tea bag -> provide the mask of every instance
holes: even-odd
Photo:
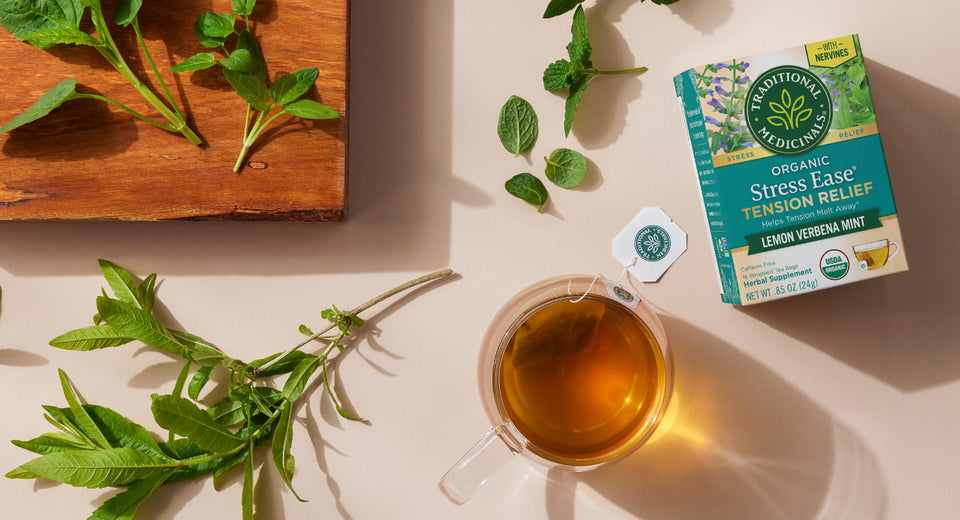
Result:
[[[567,299],[553,303],[528,318],[518,329],[512,341],[514,366],[518,368],[526,365],[551,363],[562,357],[580,354],[584,354],[596,337],[607,307],[590,300],[583,300],[575,303]]]
[[[660,207],[649,207],[641,210],[612,241],[613,256],[634,276],[642,282],[656,282],[687,248],[687,235]]]

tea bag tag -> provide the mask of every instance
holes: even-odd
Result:
[[[687,235],[660,207],[649,207],[641,210],[613,240],[612,245],[613,256],[637,279],[644,282],[656,282],[687,248]]]

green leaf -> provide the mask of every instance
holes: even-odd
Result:
[[[237,41],[237,50],[245,50],[249,52],[251,60],[250,69],[248,73],[256,77],[265,83],[267,79],[267,66],[263,54],[251,33],[246,28],[239,33]]]
[[[149,313],[132,305],[106,297],[101,296],[96,299],[98,312],[106,323],[122,334],[164,351],[185,357],[189,355],[184,345],[176,340],[171,332]]]
[[[66,374],[63,370],[58,369],[62,390],[76,422],[88,435],[96,444],[103,448],[110,448],[112,445],[81,404],[78,399]]]
[[[122,492],[109,499],[96,509],[87,520],[132,520],[139,506],[149,498],[155,490],[167,480],[175,472],[173,468],[148,478],[138,481]]]
[[[88,447],[74,436],[59,432],[54,432],[41,435],[33,439],[27,441],[11,440],[14,445],[26,450],[43,455],[51,453],[80,449],[87,449]]]
[[[295,401],[303,392],[309,379],[319,366],[321,359],[315,356],[312,358],[307,358],[302,360],[293,370],[285,383],[281,394],[281,398],[291,401]]]
[[[318,102],[308,99],[300,99],[283,106],[283,112],[287,113],[294,116],[306,119],[335,119],[339,117],[339,113],[335,110]]]
[[[21,466],[23,470],[33,473],[39,477],[61,482],[79,487],[98,488],[128,485],[136,481],[153,477],[166,469],[166,462],[131,448],[122,447],[102,450],[75,450],[49,454],[29,461]]]
[[[119,0],[117,4],[117,9],[115,17],[115,24],[122,26],[127,26],[134,22],[142,6],[143,0]]]
[[[100,324],[67,332],[51,340],[49,344],[54,347],[66,350],[84,351],[121,346],[128,343],[134,339],[118,332],[107,324]]]
[[[253,520],[254,508],[254,477],[253,454],[253,448],[252,444],[249,448],[245,467],[241,501],[242,509],[242,520]]]
[[[214,367],[202,367],[195,373],[188,386],[188,396],[195,400],[199,400],[199,396],[203,388],[209,380],[212,374]]]
[[[212,367],[217,365],[227,357],[223,352],[212,346],[202,338],[193,334],[181,331],[166,329],[171,337],[185,348],[184,356],[202,367]]]
[[[59,29],[79,30],[80,23],[85,7],[73,0],[5,0],[0,3],[0,23],[19,40],[24,40],[26,35],[40,31]],[[48,48],[52,44],[45,46],[37,45],[41,48]]]
[[[27,124],[42,118],[61,105],[62,103],[71,99],[75,96],[76,79],[65,79],[52,89],[45,93],[24,113],[18,115],[12,120],[0,128],[0,135]]]
[[[306,502],[297,493],[293,487],[292,483],[295,467],[295,460],[290,451],[292,443],[293,429],[292,402],[286,400],[281,408],[280,417],[273,435],[272,442],[272,457],[275,465],[283,481],[298,500],[302,502]]]
[[[211,12],[206,12],[199,16],[197,21],[194,25],[195,34],[200,44],[209,48],[217,48],[224,45],[228,37],[232,34],[235,21],[234,17],[230,14],[224,14],[218,15]]]
[[[583,75],[570,86],[569,94],[565,102],[564,130],[565,136],[569,136],[576,113],[583,93],[586,89],[590,80],[593,76]]]
[[[299,363],[306,359],[320,359],[316,355],[303,352],[298,350],[289,353],[278,362],[266,368],[259,373],[257,377],[268,377],[288,373],[292,371]],[[262,366],[271,361],[281,354],[277,354],[272,356],[251,362],[250,365],[256,367]],[[313,335],[312,331],[309,335]]]
[[[155,301],[155,296],[156,274],[152,272],[137,288],[137,298],[140,303],[143,310],[147,312],[152,312]]]
[[[131,448],[160,459],[168,458],[148,431],[142,426],[132,421],[115,411],[103,406],[86,404],[82,406],[97,426],[111,446]]]
[[[192,402],[184,398],[168,395],[154,395],[151,407],[157,424],[163,428],[185,437],[203,449],[217,453],[227,452],[241,447],[245,443],[217,422]]]
[[[308,336],[313,336],[315,333],[308,327],[304,324],[302,324],[298,327],[298,331],[302,334]]]
[[[545,157],[546,164],[545,173],[548,179],[559,187],[566,188],[571,188],[576,186],[582,182],[586,174],[586,159],[583,155],[576,151],[564,148],[560,148],[553,151],[549,157]]]
[[[136,282],[134,280],[132,275],[126,270],[108,260],[100,259],[98,261],[102,272],[116,298],[123,302],[142,308],[139,298],[139,294]]]
[[[505,149],[516,156],[526,152],[532,147],[536,140],[538,132],[538,124],[537,117],[532,106],[522,98],[512,95],[502,107],[499,116],[497,129],[500,140]]]
[[[236,49],[228,57],[224,58],[219,61],[220,65],[230,70],[243,73],[248,75],[252,65],[252,59],[249,51],[244,49]]]
[[[231,0],[231,6],[233,13],[239,16],[244,17],[249,16],[252,12],[255,6],[257,0]]]
[[[505,184],[506,191],[512,195],[537,207],[537,212],[541,211],[548,198],[548,193],[543,183],[537,178],[529,173],[521,173],[508,180]]]
[[[5,478],[16,479],[36,479],[43,478],[21,467],[18,467],[5,474]]]
[[[178,64],[170,68],[170,71],[176,73],[203,70],[209,68],[217,64],[216,56],[212,53],[207,52],[203,53],[199,53],[186,59]]]
[[[76,45],[98,47],[103,46],[103,42],[80,30],[68,28],[57,28],[38,31],[25,35],[22,39],[42,49],[46,49],[55,45],[62,44],[72,44]]]
[[[544,70],[543,77],[543,83],[545,90],[552,92],[556,92],[570,86],[572,79],[571,75],[573,67],[572,63],[566,60],[562,59],[552,63]]]
[[[570,11],[585,0],[551,0],[548,5],[543,15],[544,19],[555,17]]]
[[[589,40],[584,11],[582,5],[578,5],[574,14],[571,29],[572,38],[570,43],[566,46],[571,61],[575,66],[579,66],[585,69],[591,68],[592,64],[590,60],[592,49]]]
[[[286,105],[291,103],[299,98],[309,90],[316,80],[320,71],[316,68],[306,68],[280,77],[270,86],[269,93],[275,104]]]
[[[263,111],[269,109],[268,100],[268,91],[264,82],[255,76],[227,69],[223,73],[227,80],[236,92],[255,109]]]

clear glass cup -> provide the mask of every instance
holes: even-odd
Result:
[[[463,504],[502,466],[518,455],[547,468],[580,471],[596,469],[626,457],[650,439],[664,415],[672,393],[673,371],[671,354],[664,328],[653,309],[633,292],[601,276],[569,275],[545,279],[519,292],[500,309],[489,326],[481,344],[478,373],[481,402],[492,427],[441,479],[440,488],[454,503]]]

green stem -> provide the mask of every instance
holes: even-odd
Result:
[[[85,98],[94,99],[107,102],[123,110],[137,118],[157,127],[167,131],[177,131],[173,125],[159,122],[128,107],[119,102],[104,96],[93,94],[77,93],[72,96],[74,98]]]
[[[347,313],[357,315],[367,309],[389,298],[419,285],[454,274],[451,269],[444,269],[420,277],[397,286],[365,302]],[[310,336],[290,349],[282,356],[278,357],[258,369],[261,370],[275,364],[285,358],[293,352],[298,350],[312,341],[316,340],[335,327],[335,323],[330,325],[326,328]]]
[[[167,86],[146,45],[139,27],[138,17],[134,17],[132,24],[140,47],[156,78],[166,97],[174,111],[180,118],[185,119],[185,116],[179,107]]]
[[[99,37],[106,45],[96,48],[112,66],[155,108],[170,122],[170,129],[157,125],[166,130],[179,132],[193,144],[198,145],[203,141],[187,125],[184,119],[174,112],[147,87],[135,74],[123,58],[110,33],[102,12],[98,5],[93,5],[90,10],[93,23]]]
[[[628,69],[613,71],[604,71],[593,69],[597,74],[604,75],[616,75],[636,73],[641,73],[645,72],[649,69],[645,67],[640,67]]]
[[[285,112],[279,112],[264,121],[269,111],[273,109],[275,105],[271,105],[265,110],[261,112],[252,129],[251,127],[248,134],[245,124],[245,136],[242,148],[234,167],[234,172],[238,173],[249,150],[269,124],[277,117]],[[250,108],[248,104],[248,110]]]

